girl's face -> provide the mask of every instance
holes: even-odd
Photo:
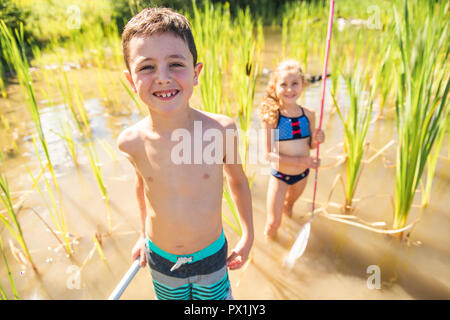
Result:
[[[303,87],[302,78],[297,70],[288,69],[279,71],[278,78],[275,89],[276,94],[282,106],[287,105],[295,105],[297,100],[302,92]]]

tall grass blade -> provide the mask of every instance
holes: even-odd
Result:
[[[8,276],[11,288],[13,292],[14,298],[16,300],[20,299],[19,298],[18,292],[9,266],[6,256],[5,251],[3,244],[3,242],[1,236],[0,237],[0,250],[6,269],[8,273]],[[6,300],[7,299],[6,295],[0,283],[0,293],[2,297],[2,299]]]
[[[448,6],[436,5],[436,9],[423,13],[418,11],[418,7],[413,5],[411,10],[408,6],[408,2],[404,0],[403,7],[403,17],[400,17],[395,7],[396,35],[396,42],[400,51],[400,61],[397,73],[396,118],[399,144],[397,149],[395,203],[393,227],[398,229],[405,226],[414,198],[416,191],[432,148],[438,135],[442,118],[448,116],[448,103],[447,98],[450,80],[447,73],[440,71],[438,67],[444,65],[441,59],[449,56],[448,35],[448,18],[446,24],[438,19],[444,17],[443,11]],[[422,20],[411,24],[409,20],[410,15]],[[428,8],[419,8],[423,10]]]
[[[25,241],[21,226],[18,219],[14,208],[11,194],[9,188],[8,182],[6,178],[2,172],[0,172],[0,198],[1,202],[6,210],[7,216],[0,214],[0,220],[10,232],[11,234],[21,247],[27,259],[35,271],[38,272]],[[3,155],[0,151],[0,164],[3,163]]]

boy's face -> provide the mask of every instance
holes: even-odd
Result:
[[[125,75],[134,90],[148,107],[152,111],[165,114],[169,114],[188,106],[190,97],[192,96],[193,88],[198,82],[198,76],[202,68],[202,64],[193,65],[193,57],[187,45],[184,40],[170,33],[165,33],[144,37],[135,37],[131,39],[129,46],[129,61],[130,71],[125,71]]]

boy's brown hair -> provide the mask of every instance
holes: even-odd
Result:
[[[124,59],[128,71],[130,71],[129,60],[129,43],[133,37],[144,37],[169,32],[183,39],[186,43],[193,57],[194,67],[197,62],[197,52],[195,43],[189,23],[186,17],[168,8],[145,8],[131,19],[130,19],[126,25],[122,34],[122,44]]]

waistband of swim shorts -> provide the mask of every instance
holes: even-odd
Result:
[[[222,228],[222,231],[218,239],[203,249],[199,251],[195,252],[191,254],[181,255],[172,254],[165,251],[158,247],[146,236],[146,242],[149,249],[155,253],[168,260],[175,263],[177,262],[178,258],[183,257],[192,257],[192,261],[188,263],[196,262],[201,260],[216,253],[222,248],[225,243],[225,236]]]

